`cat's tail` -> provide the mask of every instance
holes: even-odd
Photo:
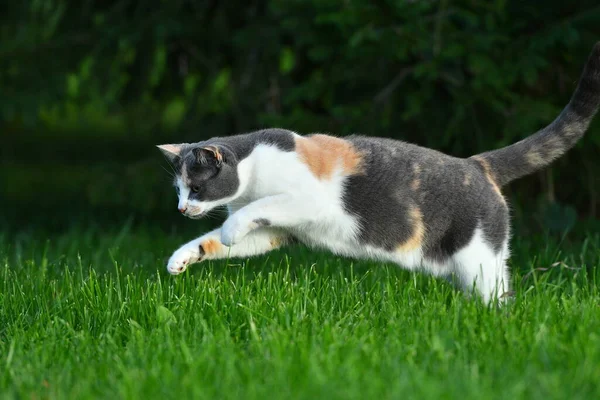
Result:
[[[534,134],[512,145],[496,150],[470,157],[479,162],[486,172],[501,186],[521,177],[532,173],[548,165],[575,145],[578,140],[582,138],[594,116],[600,107],[600,41],[594,47],[581,76],[577,87],[569,103],[552,123]]]

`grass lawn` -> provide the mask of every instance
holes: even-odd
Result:
[[[515,237],[511,266],[515,274],[516,300],[501,310],[468,300],[445,281],[400,270],[394,266],[339,258],[298,247],[249,260],[198,264],[179,278],[166,275],[164,261],[184,238],[155,229],[126,229],[106,233],[75,229],[47,241],[42,233],[0,234],[0,397],[25,399],[148,398],[265,399],[490,399],[600,399],[600,235],[591,233],[585,240],[561,243],[557,238]]]

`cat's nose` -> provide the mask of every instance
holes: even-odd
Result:
[[[185,212],[187,208],[186,206],[182,206],[177,209],[182,213],[186,213]]]

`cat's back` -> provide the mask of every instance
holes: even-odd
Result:
[[[475,163],[470,160],[454,157],[435,150],[394,139],[360,136],[350,136],[345,139],[355,148],[361,159],[361,177],[357,176],[353,177],[356,181],[372,186],[370,191],[399,191],[409,198],[417,198],[431,191],[442,193],[459,193],[464,191],[465,187],[480,183],[480,171]]]
[[[366,162],[376,162],[379,166],[388,162],[397,166],[399,162],[418,162],[431,164],[432,162],[437,164],[448,163],[460,163],[462,159],[450,156],[439,151],[399,140],[388,138],[363,136],[359,135],[352,135],[344,138],[362,154]]]

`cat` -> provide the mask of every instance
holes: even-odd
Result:
[[[594,47],[570,102],[553,122],[533,135],[507,147],[466,158],[456,158],[434,150],[396,140],[355,135],[342,138],[324,134],[301,135],[285,129],[268,129],[232,136],[212,138],[198,143],[168,144],[158,146],[175,169],[179,211],[188,218],[198,219],[216,207],[227,206],[229,215],[221,227],[205,234],[180,247],[169,259],[167,269],[172,274],[180,274],[191,264],[201,261],[258,255],[297,241],[312,247],[325,248],[338,255],[392,262],[409,270],[422,271],[438,276],[455,276],[464,292],[473,289],[486,302],[505,299],[510,290],[510,278],[507,263],[509,256],[509,208],[500,188],[516,179],[545,167],[572,147],[583,136],[600,105],[600,41]]]

